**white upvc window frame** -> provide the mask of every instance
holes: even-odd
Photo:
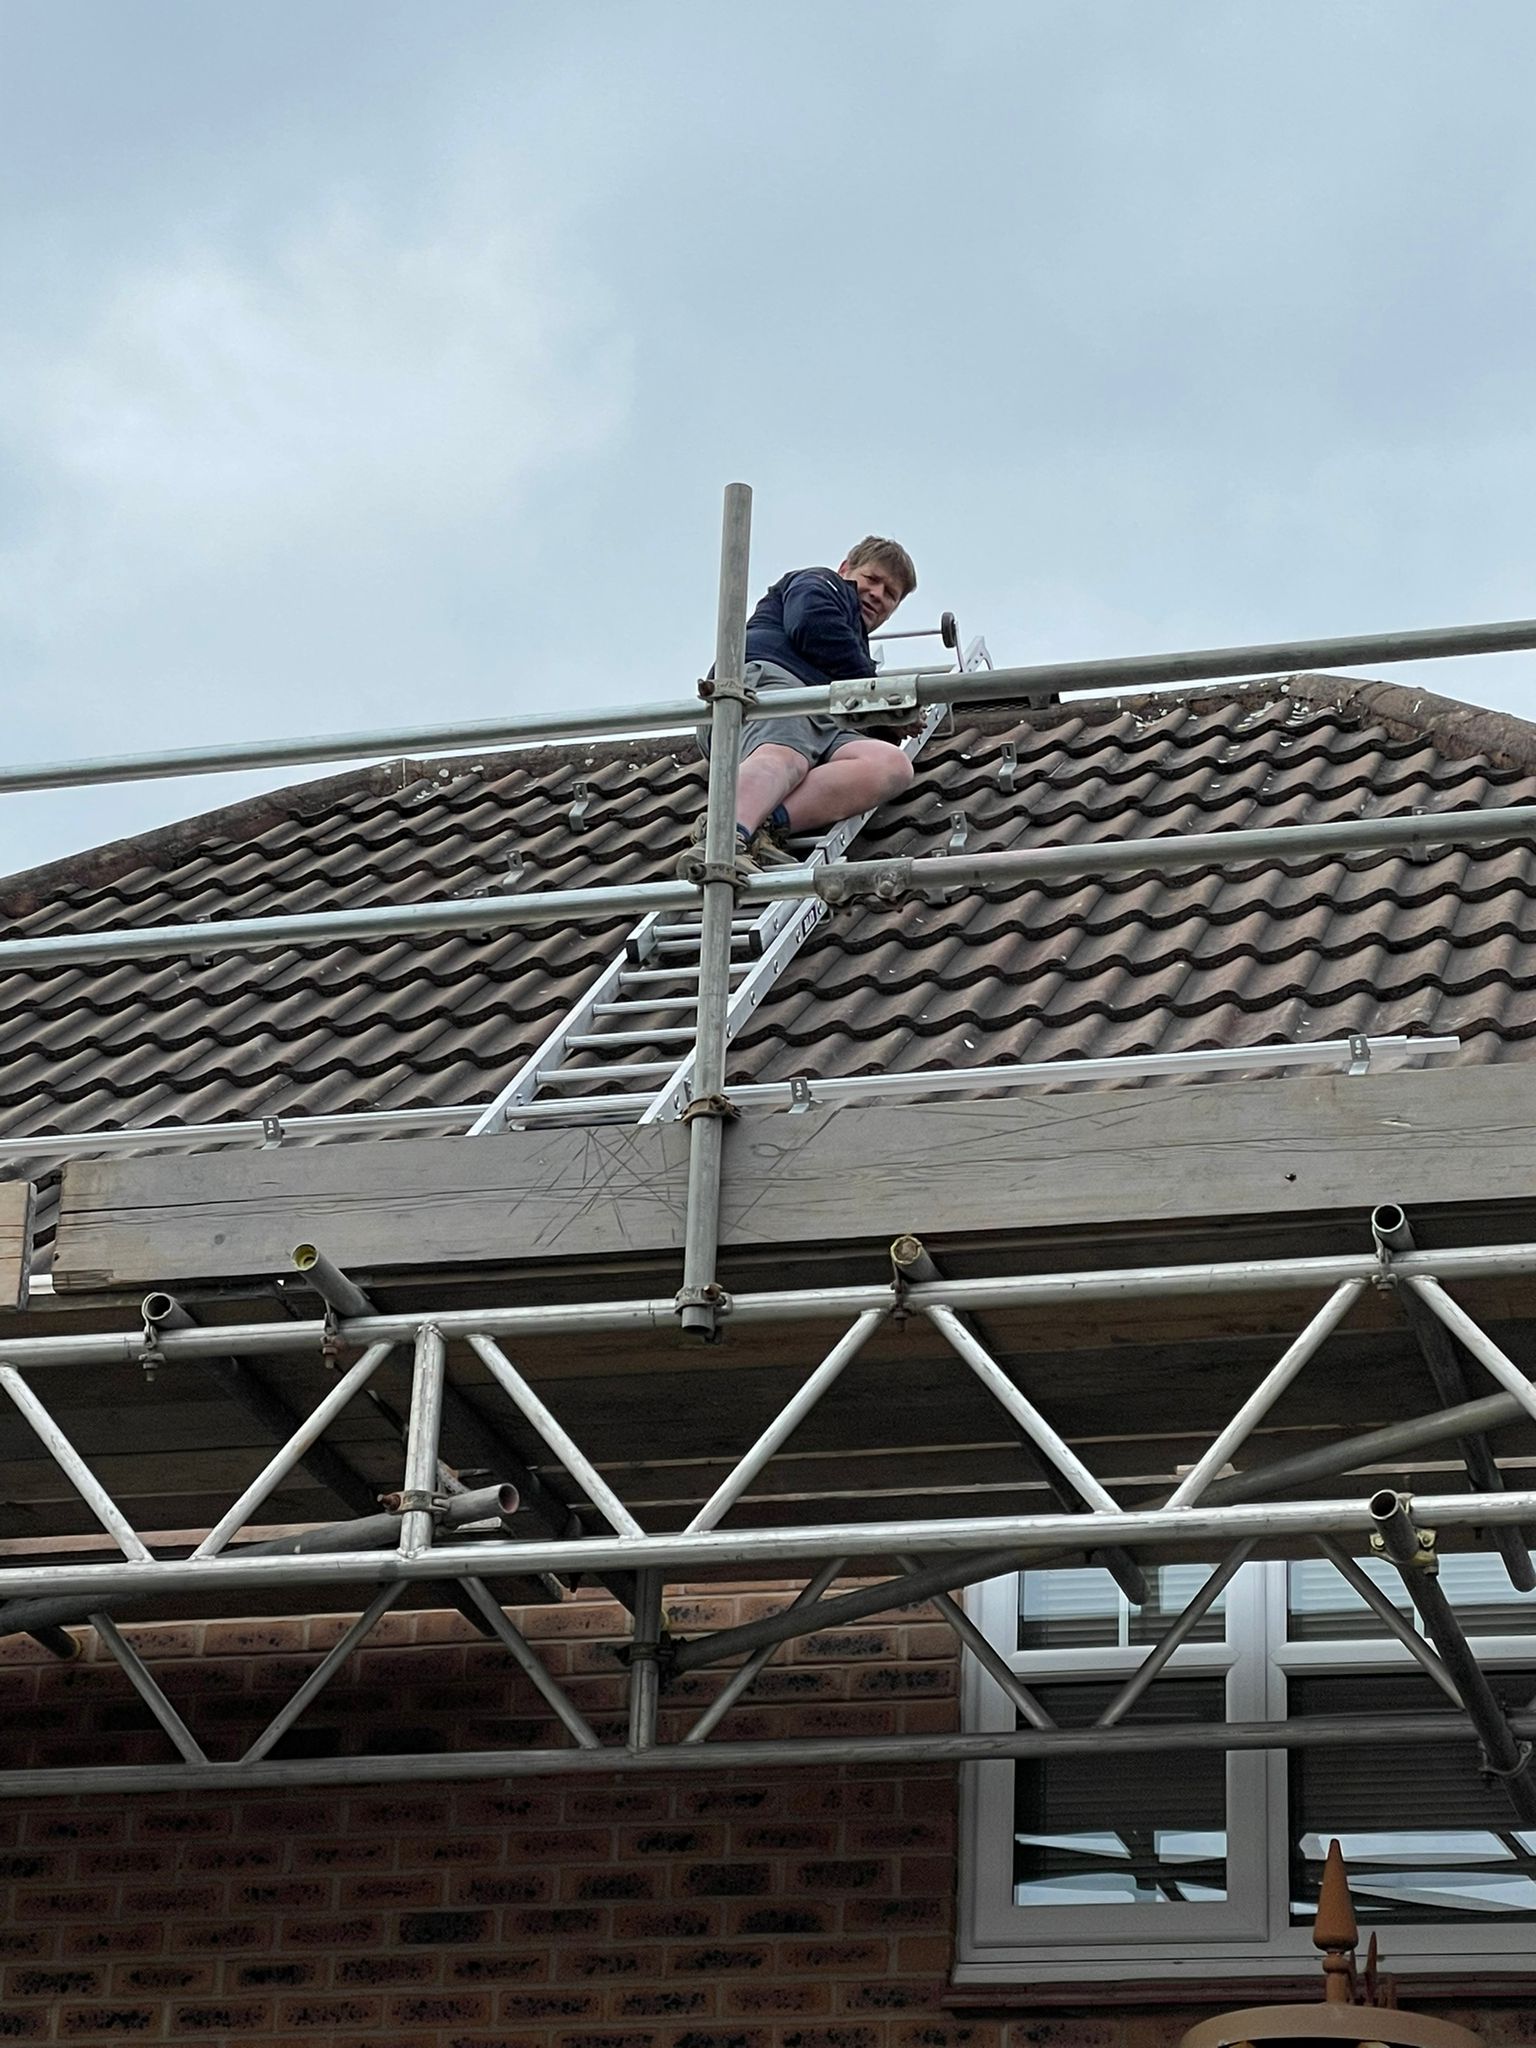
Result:
[[[1013,1901],[1014,1763],[1005,1760],[962,1768],[959,1915],[955,1983],[970,1986],[1149,1980],[1285,1979],[1316,1974],[1317,1958],[1308,1928],[1290,1924],[1288,1754],[1279,1750],[1227,1752],[1227,1814],[1263,1813],[1263,1828],[1228,1827],[1227,1899],[1221,1903],[1151,1904],[1111,1908],[1017,1906]],[[1162,1679],[1226,1674],[1228,1718],[1243,1721],[1283,1718],[1290,1678],[1419,1669],[1410,1652],[1393,1640],[1289,1640],[1286,1633],[1287,1568],[1282,1562],[1244,1566],[1227,1590],[1228,1640],[1186,1643],[1171,1658]],[[1392,1974],[1464,1974],[1469,1961],[1529,1968],[1536,1932],[1532,1922],[1478,1923],[1397,1923],[1381,1932]],[[1017,1651],[1018,1575],[1012,1574],[970,1590],[970,1612],[1025,1685],[1057,1679],[1129,1678],[1147,1653],[1144,1647]],[[1018,1724],[1014,1707],[976,1658],[967,1654],[961,1683],[965,1727],[975,1731],[1010,1731]],[[1488,1636],[1471,1639],[1483,1668],[1536,1667],[1536,1637]]]

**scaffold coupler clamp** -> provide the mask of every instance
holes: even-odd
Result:
[[[743,678],[723,678],[706,677],[700,679],[698,685],[698,695],[708,703],[735,700],[745,705],[757,703],[758,694],[755,688]]]
[[[1407,1516],[1412,1527],[1415,1546],[1412,1556],[1401,1560],[1405,1567],[1432,1577],[1439,1575],[1439,1558],[1437,1544],[1437,1531],[1433,1528],[1420,1526],[1413,1522],[1410,1510]],[[1380,1530],[1371,1534],[1369,1541],[1372,1554],[1385,1558],[1393,1558],[1393,1554]]]
[[[840,722],[856,726],[861,722],[890,721],[894,718],[909,718],[918,708],[917,678],[913,676],[886,677],[877,676],[833,680],[829,687],[829,714]]]
[[[1384,1291],[1394,1291],[1400,1283],[1394,1262],[1399,1254],[1413,1251],[1415,1247],[1407,1216],[1397,1204],[1379,1204],[1370,1212],[1370,1228],[1377,1264],[1372,1280],[1373,1286]]]
[[[697,880],[701,887],[713,882],[724,882],[736,893],[752,878],[753,872],[735,860],[722,863],[700,862]]]
[[[142,1347],[138,1354],[138,1362],[143,1372],[146,1385],[153,1384],[159,1370],[167,1363],[159,1344],[159,1333],[157,1325],[145,1313],[142,1328]]]
[[[685,1286],[679,1289],[674,1299],[674,1311],[680,1315],[688,1308],[701,1307],[712,1311],[717,1321],[729,1315],[734,1305],[730,1293],[716,1281],[697,1286]]]
[[[1527,1775],[1533,1754],[1533,1745],[1531,1741],[1517,1739],[1517,1761],[1512,1765],[1501,1768],[1492,1761],[1485,1748],[1481,1748],[1481,1773],[1485,1779],[1507,1782]]]
[[[320,1343],[320,1350],[323,1361],[328,1369],[334,1369],[338,1362],[342,1344],[340,1332],[340,1321],[335,1307],[328,1302],[325,1306]]]
[[[435,1489],[408,1488],[386,1497],[390,1512],[403,1516],[413,1512],[428,1512],[436,1524],[448,1513],[449,1496]]]
[[[833,908],[866,896],[882,902],[894,902],[909,894],[913,888],[911,860],[891,860],[860,865],[863,872],[818,874],[816,880],[817,894]]]
[[[620,1662],[627,1667],[646,1661],[656,1663],[662,1684],[666,1683],[676,1659],[680,1645],[671,1632],[669,1621],[664,1612],[657,1639],[653,1641],[634,1641],[618,1646],[616,1653]]]
[[[724,1121],[735,1120],[741,1112],[725,1093],[693,1096],[681,1111],[677,1121],[685,1123],[699,1117],[714,1117]]]
[[[688,848],[679,859],[677,867],[678,877],[692,886],[702,888],[711,882],[724,882],[736,895],[752,876],[748,869],[735,860],[721,864],[707,862],[701,849]]]
[[[927,1263],[927,1255],[920,1239],[913,1234],[908,1233],[897,1237],[889,1247],[891,1270],[891,1286],[895,1302],[894,1315],[897,1325],[901,1326],[910,1312],[907,1302],[907,1295],[915,1277],[909,1268]]]

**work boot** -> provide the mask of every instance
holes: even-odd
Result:
[[[757,871],[770,868],[803,865],[801,857],[785,847],[774,830],[765,824],[753,834],[747,845],[746,854]]]
[[[704,866],[704,845],[707,827],[707,813],[700,813],[691,830],[689,842],[675,863],[675,870],[680,879],[698,885],[702,883]],[[736,835],[735,864],[739,872],[750,875],[760,872],[764,861],[755,850],[760,833],[753,835],[752,842],[743,842],[739,826]]]

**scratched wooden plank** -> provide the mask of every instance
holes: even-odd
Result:
[[[26,1306],[33,1245],[33,1223],[35,1190],[31,1183],[19,1181],[0,1182],[0,1308],[16,1309]]]
[[[65,1170],[54,1270],[57,1287],[82,1289],[184,1279],[291,1272],[293,1247],[312,1241],[344,1269],[406,1268],[646,1250],[680,1244],[686,1195],[687,1131],[675,1125],[641,1131],[524,1132],[477,1140],[431,1140],[271,1151],[72,1162]]]
[[[1529,1199],[1536,1190],[1536,1102],[1523,1063],[1470,1068],[1026,1096],[1010,1100],[854,1108],[746,1119],[727,1131],[721,1242],[731,1248],[818,1246],[898,1235],[1009,1231],[1366,1209],[1379,1201],[1454,1203]],[[65,1170],[54,1280],[64,1290],[288,1271],[293,1245],[313,1240],[343,1267],[370,1272],[665,1253],[681,1247],[689,1135],[671,1124],[640,1129],[538,1130],[479,1140],[447,1139],[234,1154],[72,1162]]]

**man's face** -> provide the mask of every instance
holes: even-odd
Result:
[[[845,559],[838,572],[842,578],[853,583],[858,590],[860,607],[866,631],[874,632],[893,614],[905,594],[900,582],[891,570],[878,564],[868,563],[852,568]]]

